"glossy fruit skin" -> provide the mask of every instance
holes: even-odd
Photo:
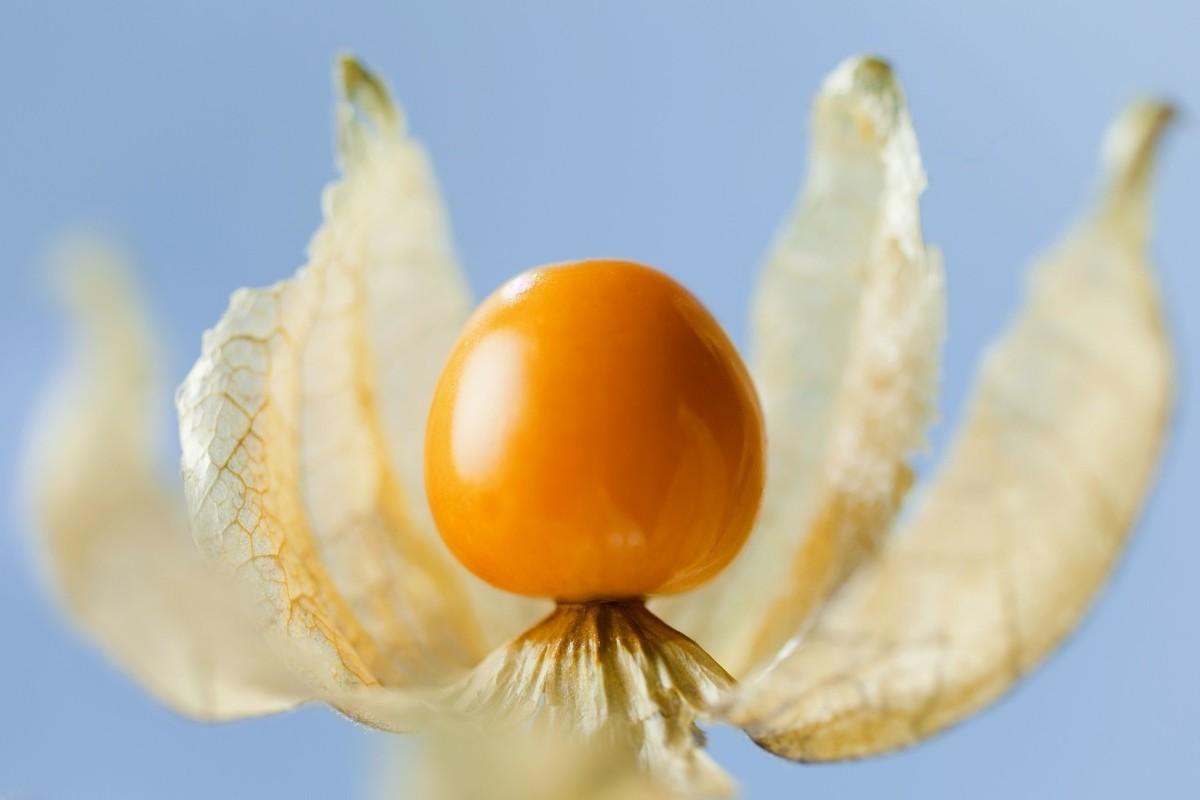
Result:
[[[754,386],[732,343],[702,304],[676,281],[655,270],[632,262],[595,260],[535,269],[517,276],[488,298],[466,324],[436,387],[425,437],[426,494],[443,540],[464,565],[489,583],[514,593],[573,601],[638,597],[687,590],[714,576],[734,558],[749,534],[761,498],[764,470],[764,426]]]

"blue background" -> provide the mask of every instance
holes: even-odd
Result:
[[[234,287],[270,282],[292,273],[319,218],[318,191],[331,177],[330,68],[334,50],[350,47],[387,77],[435,159],[469,275],[481,294],[530,264],[604,254],[632,257],[662,266],[684,279],[740,337],[755,263],[801,180],[807,143],[807,105],[822,76],[847,54],[873,50],[893,60],[907,88],[932,185],[924,204],[928,238],[944,247],[951,291],[943,417],[956,420],[978,351],[1015,306],[1023,267],[1087,201],[1099,133],[1120,104],[1143,91],[1165,92],[1193,113],[1200,108],[1200,6],[1186,2],[943,4],[640,2],[209,2],[4,0],[0,12],[0,484],[5,487],[0,533],[0,797],[363,797],[381,737],[319,709],[224,726],[195,725],[155,705],[63,625],[29,567],[14,483],[32,399],[59,355],[60,327],[47,295],[39,255],[63,226],[86,223],[118,235],[136,253],[173,357],[172,378],[181,377]],[[732,731],[716,731],[712,748],[754,797],[1195,797],[1200,783],[1196,476],[1200,471],[1200,418],[1185,376],[1174,437],[1160,484],[1130,551],[1082,632],[1044,668],[995,709],[913,751],[867,763],[806,768],[773,759]],[[1196,199],[1200,160],[1196,127],[1185,117],[1168,150],[1161,186],[1156,243],[1185,373],[1195,375],[1200,334]]]

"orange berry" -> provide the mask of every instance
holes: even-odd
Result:
[[[489,297],[469,320],[444,369],[435,392],[426,432],[425,475],[427,496],[443,540],[464,565],[489,583],[512,592],[569,601],[646,596],[687,590],[714,576],[734,558],[750,531],[762,493],[764,435],[761,413],[753,385],[732,343],[702,304],[678,283],[658,271],[630,262],[599,260],[536,269],[517,276]]]

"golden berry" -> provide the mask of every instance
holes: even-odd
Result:
[[[568,601],[633,597],[682,591],[711,578],[735,557],[751,529],[763,487],[763,422],[753,385],[732,343],[702,304],[678,283],[658,271],[631,262],[598,260],[535,269],[515,277],[489,297],[469,320],[440,377],[430,410],[425,447],[426,492],[441,536],[459,560],[481,578],[507,591]]]

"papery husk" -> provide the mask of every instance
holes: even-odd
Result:
[[[377,800],[399,800],[410,797],[425,800],[634,800],[683,800],[697,796],[670,789],[631,761],[619,750],[583,742],[574,737],[549,736],[532,728],[500,737],[458,728],[445,729],[422,736],[416,751],[399,763],[391,764],[392,770],[376,787],[373,797]]]
[[[58,252],[58,286],[72,325],[71,356],[36,418],[24,472],[35,546],[49,584],[70,620],[115,662],[161,702],[189,716],[213,721],[274,712],[292,707],[310,696],[309,687],[281,664],[274,640],[243,587],[204,561],[191,540],[181,488],[166,476],[162,438],[167,389],[162,378],[156,331],[130,273],[126,256],[106,241],[84,237],[64,242]]]
[[[309,247],[309,263],[292,278],[265,289],[239,289],[219,323],[204,335],[202,353],[178,392],[183,474],[193,533],[201,550],[248,584],[275,632],[290,644],[289,664],[315,686],[321,699],[355,698],[343,711],[382,727],[405,728],[411,721],[396,715],[410,704],[397,690],[420,690],[453,682],[494,647],[532,623],[548,604],[504,594],[482,583],[457,563],[437,534],[423,495],[421,452],[426,412],[441,365],[471,304],[451,246],[444,212],[427,155],[406,130],[404,120],[380,81],[352,58],[339,63],[339,154],[344,176],[324,193],[324,222]],[[382,688],[377,709],[361,690]]]
[[[1164,103],[1146,102],[1133,105],[1112,126],[1105,147],[1105,185],[1099,204],[1035,269],[1024,308],[987,354],[964,421],[943,464],[909,520],[888,543],[878,560],[857,574],[763,676],[745,682],[721,713],[770,751],[796,760],[819,761],[867,756],[917,742],[992,702],[1042,659],[1076,626],[1111,571],[1144,501],[1166,436],[1174,382],[1174,363],[1153,268],[1147,260],[1149,176],[1160,135],[1173,112]]]
[[[922,447],[934,410],[944,319],[944,285],[940,256],[923,242],[918,201],[926,181],[904,94],[890,67],[877,58],[861,57],[846,60],[827,77],[814,104],[809,175],[797,207],[781,229],[762,270],[753,308],[751,367],[762,402],[769,442],[767,480],[757,525],[741,554],[722,576],[696,592],[655,601],[651,608],[695,639],[739,679],[765,664],[800,630],[822,603],[861,564],[874,556],[911,482],[910,458]]]

